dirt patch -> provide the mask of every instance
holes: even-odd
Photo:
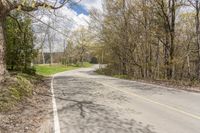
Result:
[[[32,95],[23,97],[16,105],[7,111],[1,112],[0,113],[0,133],[49,133],[52,129],[51,122],[52,124],[51,116],[52,118],[52,109],[51,98],[49,95],[48,97],[40,94],[44,94],[51,95],[51,91],[49,85],[50,79],[46,78],[47,79],[34,79],[34,81],[32,77],[28,80],[30,80],[34,86],[33,87]],[[49,128],[44,130],[44,126],[42,125],[45,125]]]

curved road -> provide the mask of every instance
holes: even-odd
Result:
[[[173,89],[164,87],[132,81],[125,80],[104,76],[98,75],[93,72],[97,66],[90,68],[83,68],[67,72],[56,74],[52,83],[56,105],[54,111],[55,128],[56,128],[55,133],[200,133],[200,94]]]

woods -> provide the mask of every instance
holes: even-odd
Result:
[[[98,59],[100,63],[108,64],[109,74],[112,75],[125,75],[129,77],[149,79],[188,80],[200,80],[200,29],[199,24],[200,2],[197,0],[110,0],[112,1],[103,0],[103,11],[98,11],[91,8],[90,13],[91,20],[89,23],[89,28],[78,29],[74,31],[66,31],[66,35],[63,44],[64,46],[62,59],[59,59],[63,64],[78,63],[84,62],[88,56],[93,56]],[[6,70],[6,66],[5,59],[9,57],[11,49],[5,54],[5,42],[10,46],[17,42],[7,42],[4,40],[10,37],[5,37],[6,20],[8,20],[10,13],[17,10],[27,12],[38,10],[39,8],[50,9],[58,9],[71,2],[67,0],[62,1],[56,1],[56,3],[35,1],[30,2],[26,1],[18,1],[14,2],[4,1],[0,1],[1,13],[1,17],[0,40],[1,38],[0,53],[0,79],[3,80]],[[45,34],[43,38],[41,36],[41,45],[39,51],[44,64],[44,43],[48,40],[48,44],[50,55],[50,62],[53,63],[53,43],[56,39],[54,38],[55,34],[52,34],[51,27],[41,28],[41,35],[45,29]],[[63,18],[56,17],[51,20],[52,25],[56,25]],[[12,68],[13,61],[9,60],[8,66]],[[31,33],[28,35],[30,40],[29,45],[33,39]],[[13,21],[13,24],[19,27],[20,24]],[[18,32],[13,33],[18,35]],[[26,30],[26,28],[21,30]]]
[[[91,11],[92,20],[91,29],[97,31],[96,36],[102,41],[98,41],[103,47],[105,53],[105,58],[110,60],[106,62],[110,71],[109,74],[114,75],[127,75],[128,77],[152,79],[158,79],[191,80],[200,80],[199,73],[200,68],[199,51],[199,10],[200,4],[198,0],[193,1],[181,0],[119,0],[115,1],[111,0],[112,1],[104,1],[104,9],[103,13],[95,11]],[[96,25],[92,24],[92,23],[96,23]]]
[[[70,1],[68,0],[59,1],[55,1],[56,3],[56,4],[52,4],[48,2],[37,1],[21,0],[16,1],[4,0],[0,0],[0,82],[4,81],[6,73],[5,50],[5,43],[6,45],[5,38],[5,20],[7,16],[12,12],[10,11],[18,10],[25,11],[23,12],[28,12],[38,10],[39,7],[47,8],[52,9],[58,9],[62,7],[67,3]],[[57,5],[58,2],[59,5]]]

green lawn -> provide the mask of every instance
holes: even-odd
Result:
[[[48,76],[61,72],[72,70],[77,69],[82,67],[74,65],[72,66],[56,65],[51,65],[53,66],[47,65],[37,65],[35,66],[36,70],[36,73],[40,75],[47,76]],[[91,67],[92,65],[92,64],[85,62],[83,66],[84,67]]]

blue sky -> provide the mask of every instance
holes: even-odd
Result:
[[[82,5],[78,3],[71,3],[70,6],[70,8],[76,12],[77,14],[78,15],[83,14],[88,16],[89,14],[88,9],[85,9],[87,8]]]

